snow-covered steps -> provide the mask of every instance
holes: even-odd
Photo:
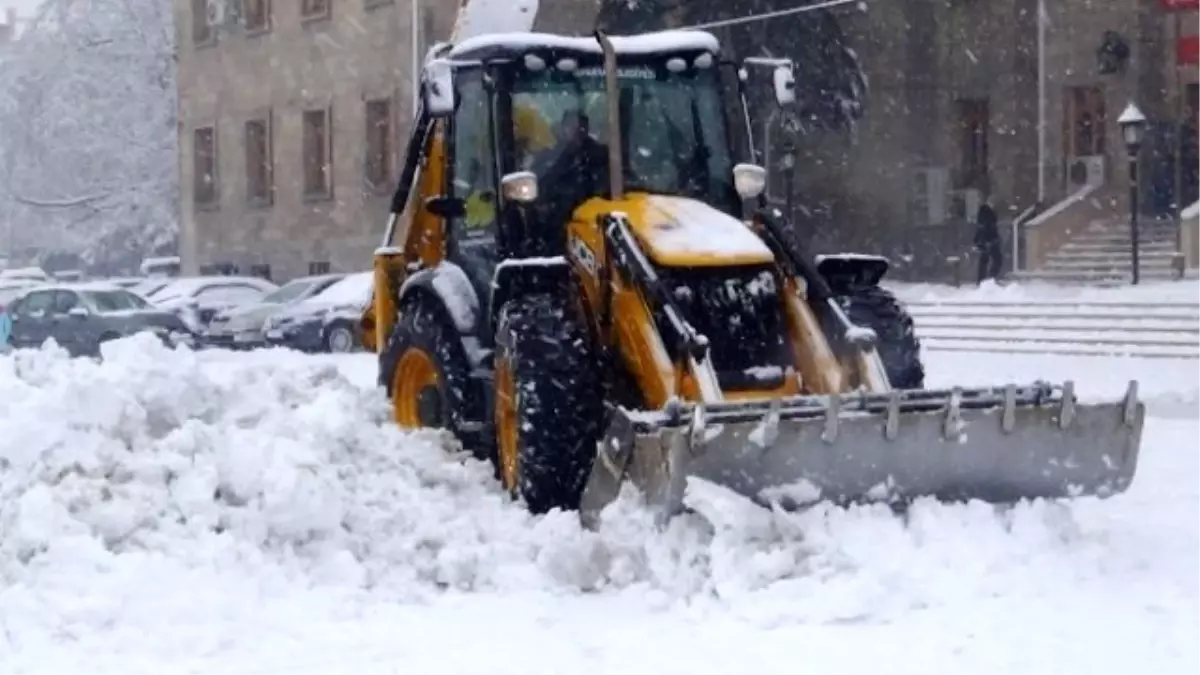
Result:
[[[1131,231],[1127,224],[1095,224],[1075,234],[1059,248],[1048,253],[1043,263],[1035,269],[1017,271],[1012,274],[1013,278],[1028,281],[1032,280],[1079,285],[1110,285],[1128,283],[1131,278]],[[1174,266],[1176,247],[1176,233],[1173,225],[1143,224],[1139,231],[1139,271],[1141,279],[1155,281],[1175,279],[1177,273]]]
[[[909,302],[907,306],[914,319],[915,328],[924,348],[928,350],[1093,355],[1121,355],[1154,358],[1200,359],[1200,304],[1192,302],[1105,302],[945,300]]]

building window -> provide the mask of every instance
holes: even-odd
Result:
[[[331,0],[300,0],[301,4],[301,15],[302,19],[307,19],[324,18],[330,16]]]
[[[218,200],[216,133],[214,127],[202,127],[194,130],[193,146],[194,168],[194,204],[205,206],[215,206]]]
[[[208,10],[208,0],[191,0],[192,20],[192,33],[193,43],[197,45],[203,45],[211,43],[214,37],[214,32],[209,21]]]
[[[303,152],[304,174],[304,193],[306,197],[332,197],[332,170],[330,120],[330,109],[306,110],[303,114]]]
[[[271,264],[259,263],[257,264],[251,264],[249,271],[250,276],[258,277],[271,282]]]
[[[320,275],[329,274],[331,269],[331,264],[327,261],[310,261],[308,265],[308,272],[310,276],[315,275]]]
[[[242,0],[242,15],[244,29],[248,32],[252,33],[267,32],[270,28],[270,0]]]
[[[376,189],[386,187],[391,177],[392,163],[392,146],[391,99],[379,99],[366,102],[366,156],[365,177],[369,186]]]
[[[1103,88],[1097,86],[1080,86],[1067,88],[1064,124],[1065,149],[1067,158],[1101,155],[1105,155],[1105,138],[1107,123]]]
[[[990,121],[989,103],[987,99],[959,99],[956,104],[959,157],[956,179],[957,187],[987,189],[989,155],[988,132]]]
[[[273,201],[273,160],[271,142],[271,128],[269,118],[252,119],[245,123],[245,152],[247,187],[247,199],[250,203],[258,205],[270,205]]]

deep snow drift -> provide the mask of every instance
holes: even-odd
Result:
[[[369,357],[323,360],[280,351],[245,354],[170,352],[149,337],[108,343],[103,362],[71,358],[53,348],[0,357],[0,671],[412,671],[596,672],[617,670],[754,672],[847,671],[1194,671],[1198,668],[1200,524],[1194,365],[1186,378],[1178,364],[1143,362],[1136,367],[1152,393],[1191,402],[1191,416],[1148,420],[1138,477],[1130,493],[1105,501],[1022,505],[1005,511],[985,505],[917,504],[903,520],[882,508],[815,508],[802,514],[771,514],[714,489],[692,495],[696,510],[658,536],[628,500],[619,504],[599,533],[582,531],[572,513],[533,518],[503,496],[488,466],[466,457],[436,433],[404,434],[389,425],[383,396],[371,386]],[[930,354],[931,385],[970,373],[970,384],[1051,377],[1008,356],[941,363]],[[1075,375],[1081,395],[1107,395],[1106,360],[1083,358]]]

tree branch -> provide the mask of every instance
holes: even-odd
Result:
[[[12,195],[13,200],[24,205],[40,208],[71,208],[81,206],[86,206],[109,197],[114,193],[111,192],[106,192],[85,196],[58,200],[33,198],[17,194]]]

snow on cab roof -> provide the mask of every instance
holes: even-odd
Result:
[[[586,53],[603,54],[599,42],[593,37],[570,37],[552,34],[530,32],[526,33],[491,33],[469,38],[451,47],[447,55],[451,58],[479,57],[495,53],[516,52],[540,48],[559,49]],[[609,36],[617,54],[646,55],[684,51],[719,52],[719,42],[714,35],[706,31],[690,30],[669,30],[631,36]]]

